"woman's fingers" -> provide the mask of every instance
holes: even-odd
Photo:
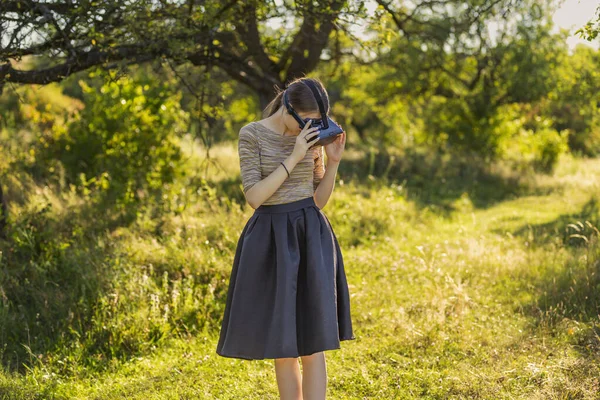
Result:
[[[312,121],[313,120],[309,120],[302,129],[302,132],[306,132],[310,130]]]

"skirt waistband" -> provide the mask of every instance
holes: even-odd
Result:
[[[281,213],[293,211],[308,207],[313,206],[317,207],[313,196],[305,198],[295,201],[288,203],[278,204],[264,205],[264,204],[255,209],[254,213]]]

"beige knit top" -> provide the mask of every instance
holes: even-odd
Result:
[[[292,153],[295,146],[296,136],[284,136],[254,120],[240,129],[238,147],[242,183],[244,194],[257,183],[268,176]],[[307,150],[305,157],[290,171],[290,176],[286,178],[279,188],[262,204],[266,205],[287,203],[313,196],[315,191],[325,172],[323,145]]]

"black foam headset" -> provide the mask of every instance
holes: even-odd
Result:
[[[328,117],[322,98],[322,95],[316,84],[311,80],[300,80],[304,84],[310,89],[318,105],[321,116],[321,119],[314,119],[310,118],[302,119],[292,107],[289,101],[286,88],[283,95],[283,102],[289,114],[298,122],[301,129],[303,129],[308,122],[311,121],[311,127],[316,126],[320,128],[319,134],[312,139],[313,144],[310,148],[321,145],[325,145],[334,141],[339,134],[343,133],[343,129],[334,121]]]

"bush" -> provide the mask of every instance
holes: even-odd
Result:
[[[59,161],[64,171],[66,183],[75,185],[83,192],[89,189],[90,183],[100,199],[110,204],[117,204],[119,209],[125,210],[129,204],[138,203],[141,197],[154,196],[160,200],[162,188],[174,180],[182,157],[175,137],[185,130],[188,114],[181,109],[179,102],[180,94],[167,82],[155,82],[150,77],[134,80],[128,77],[123,77],[118,80],[102,84],[99,88],[93,88],[83,81],[79,82],[83,89],[85,108],[65,125],[54,125],[49,132],[42,134],[35,149],[38,163],[54,167],[54,162]]]
[[[503,137],[498,148],[498,156],[511,162],[519,169],[525,169],[532,165],[534,170],[547,173],[553,170],[561,154],[568,152],[569,130],[563,130],[559,132],[552,128],[551,120],[536,116],[529,120],[522,116],[531,107],[528,105],[514,105],[503,107],[497,116],[497,124],[495,129],[503,133],[497,135]]]

